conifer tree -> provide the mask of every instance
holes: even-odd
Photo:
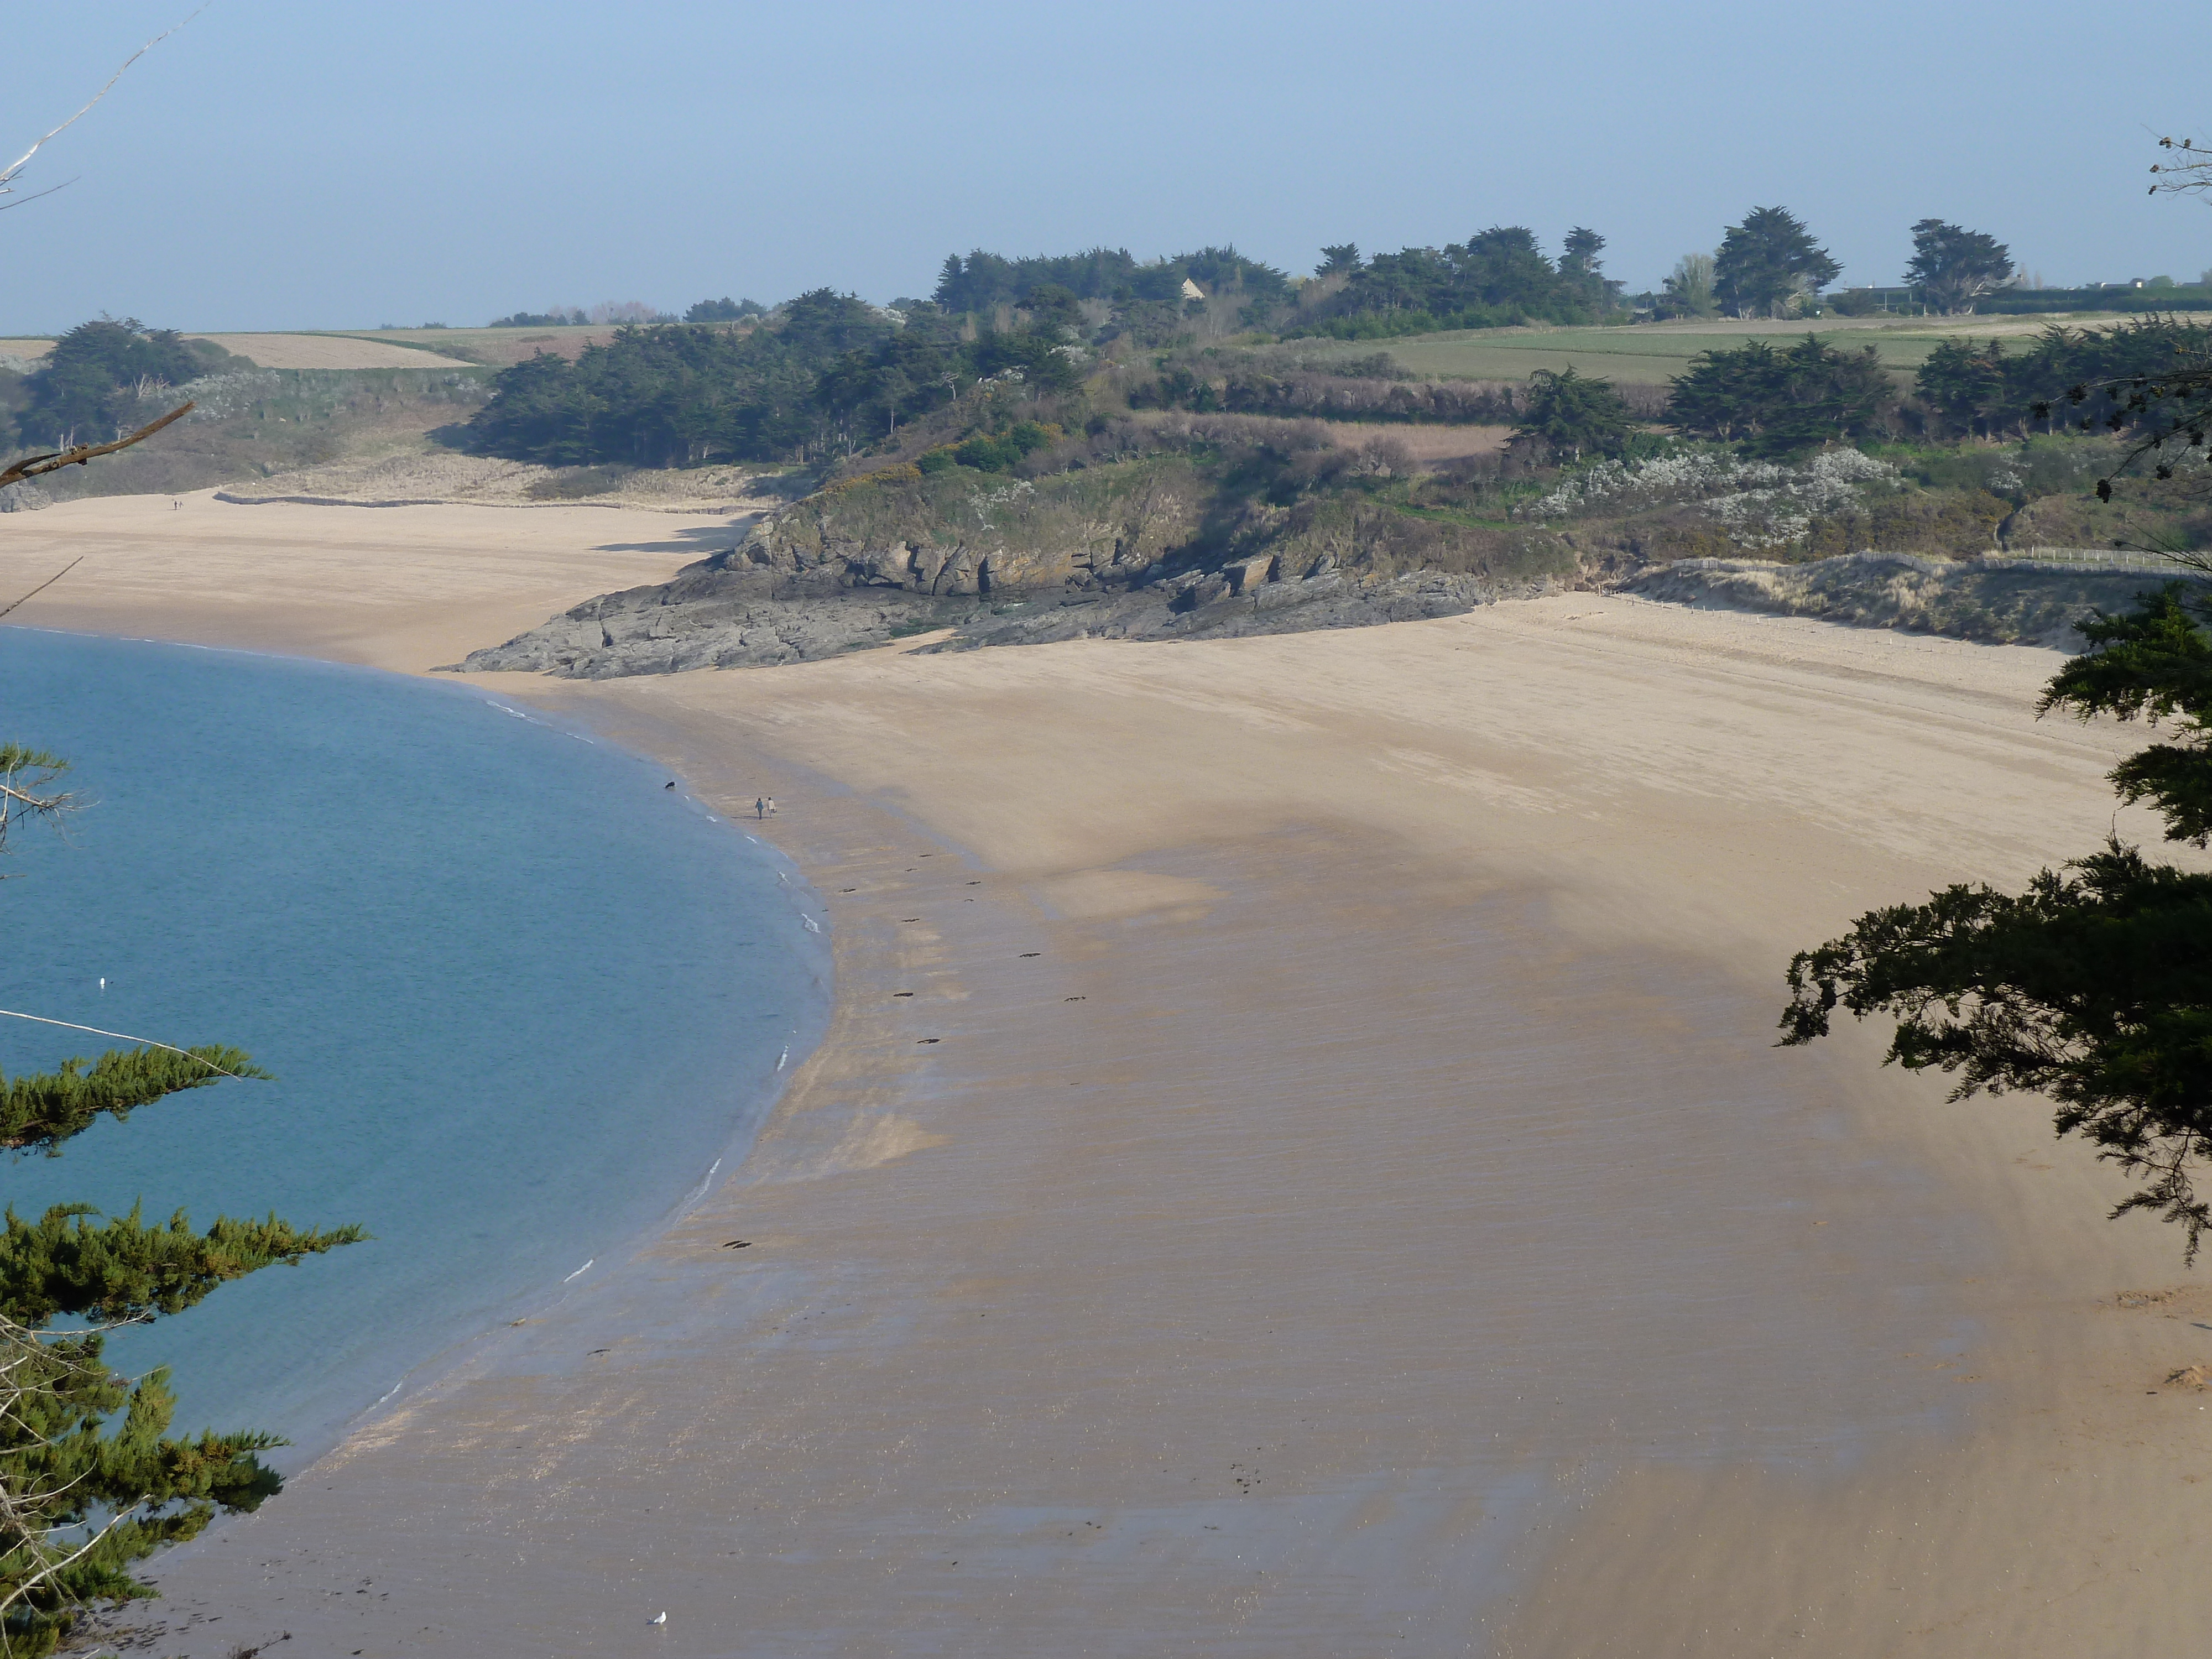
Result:
[[[223,1284],[278,1262],[291,1264],[365,1237],[358,1227],[301,1231],[272,1215],[259,1221],[220,1217],[204,1232],[194,1231],[183,1210],[149,1225],[137,1206],[125,1216],[102,1216],[88,1204],[63,1204],[29,1221],[7,1208],[0,1234],[0,1650],[14,1659],[47,1653],[84,1608],[152,1595],[131,1569],[162,1546],[194,1536],[220,1511],[250,1511],[282,1486],[258,1454],[286,1443],[265,1431],[204,1432],[181,1439],[167,1434],[175,1401],[166,1368],[134,1379],[117,1374],[103,1359],[107,1332],[187,1310]],[[267,1077],[234,1047],[141,1045],[63,1060],[50,1073],[0,1078],[0,1150],[52,1157],[104,1115],[122,1121],[141,1106],[224,1080]],[[67,764],[46,751],[0,743],[0,852],[15,825],[65,814],[75,804],[56,787]]]
[[[204,1234],[193,1231],[183,1209],[149,1226],[140,1211],[105,1218],[91,1205],[62,1204],[27,1222],[7,1206],[0,1230],[0,1656],[33,1659],[52,1650],[85,1608],[152,1595],[131,1569],[161,1547],[197,1535],[219,1511],[252,1510],[282,1486],[258,1454],[286,1443],[263,1431],[168,1436],[175,1401],[166,1368],[131,1379],[104,1362],[105,1336],[117,1328],[185,1312],[223,1284],[278,1262],[290,1265],[366,1237],[357,1226],[302,1231],[272,1215],[257,1222],[219,1216]],[[240,1050],[125,1038],[138,1047],[62,1060],[52,1072],[0,1079],[0,1152],[53,1156],[104,1115],[121,1121],[137,1108],[222,1080],[267,1078]],[[45,750],[0,739],[0,854],[17,825],[58,819],[78,804],[58,787],[67,762]],[[133,433],[0,465],[0,488],[131,447],[191,412],[189,402]],[[41,148],[98,103],[125,70],[175,27],[143,46],[87,104],[0,171],[3,198]],[[52,1028],[64,1023],[10,1012]]]
[[[2180,1225],[2192,1261],[2212,1225],[2212,1206],[2196,1194],[2194,1177],[2212,1157],[2212,874],[2154,862],[2116,839],[2059,872],[2045,870],[2017,896],[1972,883],[1862,915],[1849,933],[1796,957],[1787,972],[1791,1000],[1781,1019],[1785,1047],[1826,1036],[1834,1011],[1895,1017],[1888,1061],[1956,1074],[1953,1099],[1983,1092],[2039,1091],[2055,1103],[2057,1133],[2081,1134],[2143,1186],[2116,1206],[2115,1216],[2142,1209]],[[2148,801],[2166,820],[2167,838],[2203,847],[2212,842],[2212,599],[2177,582],[2142,597],[2129,613],[2096,616],[2080,625],[2093,647],[2051,680],[2039,709],[2166,723],[2169,739],[2136,752],[2109,775],[2124,801]]]
[[[1813,294],[1835,279],[1842,269],[1824,247],[1816,245],[1804,222],[1779,206],[1752,210],[1741,225],[1728,227],[1714,262],[1715,295],[1739,317],[1782,314],[1786,305],[1796,296]]]

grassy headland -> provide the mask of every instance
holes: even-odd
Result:
[[[768,474],[792,504],[757,531],[737,573],[805,586],[1029,605],[1139,594],[1181,616],[1280,583],[1386,584],[1431,575],[1488,585],[1609,582],[1684,556],[1803,562],[1862,550],[1954,558],[2028,546],[2204,545],[2212,526],[2189,477],[2142,480],[2107,503],[2089,491],[2121,457],[2129,426],[2102,392],[2075,406],[2065,393],[2212,340],[2187,320],[1838,315],[1790,289],[1755,316],[1698,316],[1694,295],[1634,308],[1601,270],[1601,237],[1577,229],[1556,260],[1510,227],[1445,248],[1372,257],[1331,248],[1318,276],[1297,281],[1223,246],[1143,264],[1116,250],[1012,260],[981,252],[949,259],[931,298],[878,307],[824,288],[771,308],[718,301],[692,310],[723,320],[592,325],[551,313],[480,329],[389,329],[296,337],[317,349],[423,354],[424,368],[270,369],[215,347],[144,331],[113,350],[176,356],[173,368],[88,371],[68,404],[57,363],[107,324],[75,331],[50,359],[0,378],[0,399],[24,443],[134,418],[162,400],[195,397],[202,408],[171,437],[53,488],[55,495],[250,483],[264,494],[348,494],[347,478],[406,497],[406,472],[452,474],[460,453],[504,467],[498,489],[518,500],[611,497],[647,472],[711,475],[713,495]],[[1478,325],[1417,332],[1423,320]]]

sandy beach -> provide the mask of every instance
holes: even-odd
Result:
[[[1783,963],[1865,908],[1967,878],[2008,883],[2119,833],[2156,839],[2102,781],[2131,733],[2032,718],[2056,654],[1577,594],[1382,629],[1191,644],[1075,643],[931,657],[902,645],[813,665],[575,684],[505,675],[478,681],[659,756],[721,811],[777,797],[765,825],[827,900],[840,977],[837,1011],[747,1160],[665,1237],[374,1415],[262,1512],[156,1565],[160,1653],[211,1656],[291,1634],[301,1655],[1314,1656],[2048,1656],[2191,1650],[2211,1607],[2197,1485],[2212,1474],[2212,1394],[2164,1380],[2212,1356],[2212,1304],[2170,1228],[2103,1218],[2121,1186],[2027,1098],[1945,1106],[1941,1083],[1877,1069],[1878,1033],[1773,1050]],[[416,673],[734,540],[731,520],[580,508],[231,507],[202,497],[82,501],[0,519],[0,591],[18,594],[82,551],[87,562],[9,622],[309,653]]]
[[[311,656],[410,673],[454,662],[489,637],[507,638],[600,591],[665,581],[684,564],[740,541],[751,518],[579,506],[313,507],[289,502],[230,505],[205,489],[185,495],[101,497],[0,518],[0,570],[7,604],[82,556],[84,562],[8,618],[15,624],[136,635]]]

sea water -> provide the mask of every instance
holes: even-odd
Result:
[[[0,867],[0,1006],[175,1044],[234,1043],[276,1080],[219,1082],[97,1123],[59,1156],[0,1162],[0,1194],[24,1218],[64,1201],[165,1218],[277,1214],[300,1225],[363,1224],[374,1239],[228,1285],[190,1312],[118,1334],[107,1352],[121,1370],[173,1366],[179,1429],[258,1427],[292,1439],[278,1466],[297,1468],[357,1415],[476,1338],[586,1279],[732,1169],[789,1062],[811,1042],[827,1007],[829,959],[805,890],[772,850],[709,814],[647,763],[471,689],[288,659],[0,628],[0,738],[61,754],[82,805],[59,834],[19,823]],[[13,1075],[120,1045],[82,1033],[0,1018],[0,1071]]]

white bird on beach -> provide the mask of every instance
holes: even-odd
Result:
[[[667,1613],[664,1610],[649,1620],[649,1624],[654,1626],[664,1626],[667,1620]]]

